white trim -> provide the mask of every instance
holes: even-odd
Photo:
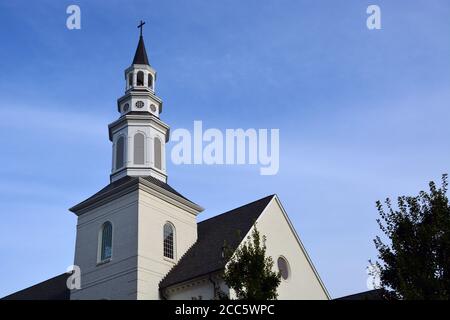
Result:
[[[331,300],[331,297],[328,291],[320,277],[313,263],[302,242],[300,238],[288,216],[277,195],[274,196],[274,197],[269,203],[266,208],[269,206],[273,199],[275,199],[283,214],[286,220],[300,247],[315,275],[325,293],[327,297],[327,298]],[[265,211],[266,210],[264,210],[257,220],[257,221],[261,218]]]
[[[147,87],[153,91],[154,91],[154,77],[152,73],[150,72],[148,72],[147,75]],[[148,83],[148,79],[150,75],[151,79],[151,87]]]
[[[78,216],[109,203],[116,199],[120,198],[124,195],[137,190],[141,190],[155,196],[160,199],[178,207],[196,216],[204,210],[202,207],[192,202],[170,192],[142,178],[138,178],[138,182],[132,180],[116,187],[105,193],[99,196],[85,200],[70,208],[69,210],[73,212]]]

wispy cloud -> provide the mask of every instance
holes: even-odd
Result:
[[[69,110],[74,109],[68,107],[60,106],[57,108],[52,108],[36,105],[32,107],[18,104],[13,102],[5,102],[0,110],[4,118],[10,121],[2,121],[0,125],[0,129],[20,130],[24,134],[33,134],[33,131],[44,131],[54,135],[61,132],[67,135],[78,136],[80,135],[92,138],[98,136],[105,136],[107,131],[105,117],[100,115],[74,112]]]

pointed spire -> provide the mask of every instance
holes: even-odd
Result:
[[[149,63],[145,47],[143,38],[144,37],[140,36],[139,42],[137,47],[135,55],[133,60],[133,64],[138,64],[149,65]]]
[[[133,64],[140,64],[149,65],[149,63],[147,55],[143,38],[142,34],[143,26],[146,23],[141,20],[139,25],[138,27],[140,30],[140,36],[138,46],[133,60]]]

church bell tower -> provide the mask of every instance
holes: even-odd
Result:
[[[109,125],[109,136],[113,146],[113,153],[111,177],[111,183],[125,176],[152,176],[167,183],[165,153],[165,145],[169,137],[169,127],[159,119],[162,109],[162,101],[155,93],[156,78],[157,73],[150,65],[146,50],[142,33],[143,21],[140,26],[140,35],[138,45],[131,66],[125,70],[125,94],[117,100],[117,106],[120,118]]]
[[[155,94],[156,72],[149,63],[142,33],[143,21],[139,26],[141,30],[138,45],[131,66],[125,70],[125,94],[117,100],[117,107],[120,114],[119,118],[108,126],[113,156],[109,184],[93,195],[70,209],[77,217],[76,241],[74,265],[79,266],[81,287],[71,290],[71,299],[162,299],[159,284],[164,277],[178,262],[183,255],[197,240],[197,224],[196,217],[203,209],[179,193],[167,183],[165,148],[169,135],[169,127],[159,119],[162,109],[162,100]]]

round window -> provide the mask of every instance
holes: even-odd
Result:
[[[129,111],[129,105],[127,102],[123,107],[123,112],[125,112]]]
[[[152,112],[156,112],[156,107],[153,103],[152,105],[151,103],[150,108]]]
[[[289,266],[287,260],[283,257],[279,257],[277,262],[279,271],[283,279],[286,280],[289,278]]]
[[[142,101],[137,101],[135,105],[136,105],[137,108],[140,108],[144,107],[144,102]]]

